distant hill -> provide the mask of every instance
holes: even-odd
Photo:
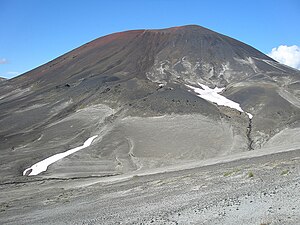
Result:
[[[295,135],[299,134],[300,126],[300,72],[277,62],[250,46],[232,38],[215,32],[200,26],[191,25],[158,30],[136,30],[116,33],[99,38],[69,52],[31,71],[0,84],[0,124],[2,179],[22,175],[24,170],[47,157],[81,146],[90,137],[98,135],[91,145],[51,165],[41,176],[66,177],[98,175],[111,175],[138,170],[143,170],[228,155],[255,150],[262,151],[266,148],[290,148],[299,144]]]

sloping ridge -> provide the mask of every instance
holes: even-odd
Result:
[[[270,149],[275,141],[294,130],[298,132],[300,117],[300,110],[295,103],[299,101],[300,94],[297,86],[300,82],[300,73],[280,64],[248,45],[200,26],[190,25],[157,30],[138,30],[121,32],[101,37],[67,53],[35,69],[17,77],[0,83],[0,123],[1,153],[2,177],[10,178],[22,174],[24,170],[43,160],[79,146],[90,137],[99,136],[91,146],[54,163],[41,175],[55,177],[102,176],[129,172],[137,169],[142,170],[226,156],[251,150],[263,150],[265,145]],[[218,90],[218,98],[223,100],[227,98],[231,104],[216,104],[193,91],[204,87],[207,92]],[[285,148],[289,148],[288,143],[284,143]],[[240,107],[231,107],[233,103]]]
[[[168,53],[170,58],[175,58],[178,54],[181,56],[186,54],[199,56],[206,60],[213,58],[228,60],[228,58],[238,57],[243,59],[247,57],[254,57],[274,61],[272,59],[250,46],[231,38],[197,25],[184,26],[157,30],[135,30],[116,33],[112,34],[96,39],[73,50],[35,69],[17,77],[11,80],[19,85],[29,85],[35,82],[44,86],[56,84],[68,80],[80,79],[84,77],[103,74],[103,73],[112,74],[120,72],[127,73],[133,76],[145,75],[145,73],[153,64],[154,60],[158,54]]]

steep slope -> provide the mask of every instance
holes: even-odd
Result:
[[[0,84],[0,125],[1,151],[0,168],[5,179],[23,174],[23,170],[48,157],[80,146],[90,137],[98,135],[91,145],[49,166],[42,176],[63,177],[94,176],[111,175],[136,170],[141,170],[227,155],[261,148],[265,146],[272,147],[285,131],[299,133],[300,105],[300,72],[278,63],[252,47],[233,39],[202,27],[193,25],[159,30],[140,30],[117,33],[99,38],[57,58],[50,62],[11,80]],[[217,98],[223,96],[239,105],[240,109],[221,105],[200,96],[194,90],[206,87],[209,93]],[[294,140],[283,147],[299,146]]]

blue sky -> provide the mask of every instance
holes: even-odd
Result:
[[[101,36],[115,32],[133,29],[140,29],[163,28],[191,24],[197,24],[247,43],[265,53],[270,53],[272,49],[281,45],[293,45],[300,46],[300,0],[294,0],[264,0],[251,1],[241,0],[237,1],[231,0],[222,1],[213,0],[207,1],[177,0],[117,0],[113,1],[73,0],[0,0],[0,76],[9,78],[32,69],[49,61],[83,44]]]

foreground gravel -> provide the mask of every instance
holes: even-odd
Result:
[[[99,181],[99,178],[91,178],[71,180],[35,180],[18,183],[0,184],[1,205],[0,220],[1,224],[142,224],[252,224],[262,225],[267,224],[300,224],[300,150],[296,150],[254,158],[180,171],[144,176],[136,176],[128,180],[100,183],[88,186],[84,186],[92,181]]]

